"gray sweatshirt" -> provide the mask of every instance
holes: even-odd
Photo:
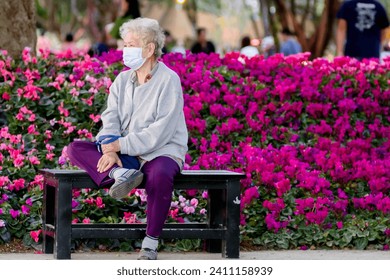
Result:
[[[144,160],[149,161],[159,156],[165,155],[178,158],[184,161],[187,150],[188,134],[183,111],[183,95],[180,80],[177,74],[166,66],[163,62],[158,62],[157,69],[152,72],[152,77],[147,83],[137,86],[137,82],[136,73],[131,70],[120,73],[116,78],[110,88],[110,92],[107,102],[107,107],[102,114],[103,127],[96,137],[97,138],[102,135],[112,135],[123,136],[119,139],[120,145],[121,153],[139,157]]]

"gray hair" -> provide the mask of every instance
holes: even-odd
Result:
[[[122,39],[130,32],[138,36],[143,43],[145,45],[149,43],[154,43],[155,47],[155,55],[158,59],[162,54],[162,49],[164,45],[165,40],[165,36],[163,30],[159,25],[158,21],[153,19],[147,18],[137,18],[128,21],[123,24],[120,28],[120,35]]]

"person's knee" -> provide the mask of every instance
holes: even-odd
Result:
[[[174,176],[172,175],[172,171],[166,168],[155,168],[150,172],[145,176],[147,176],[146,187],[148,190],[148,192],[163,192],[167,189],[172,189],[173,185]]]
[[[169,181],[173,181],[172,171],[166,168],[154,168],[150,173],[149,171],[148,177],[150,177],[151,181],[156,182],[161,181],[165,182]]]

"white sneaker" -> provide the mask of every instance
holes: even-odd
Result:
[[[157,252],[158,251],[147,248],[144,248],[140,250],[139,255],[137,259],[140,260],[157,260]]]
[[[115,199],[119,199],[123,198],[127,196],[131,190],[139,186],[142,182],[143,178],[143,174],[141,171],[133,169],[129,169],[131,170],[127,171],[121,176],[115,179],[115,183],[113,184],[109,190],[109,195]]]

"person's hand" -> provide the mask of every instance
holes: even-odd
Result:
[[[107,153],[102,155],[102,156],[99,160],[97,166],[97,171],[101,173],[105,172],[111,168],[114,164],[116,164],[121,167],[123,167],[122,163],[119,157],[116,153],[112,152],[111,153]]]
[[[102,144],[101,147],[103,154],[110,153],[115,153],[120,151],[120,145],[119,140],[117,140],[113,142],[108,144]]]

